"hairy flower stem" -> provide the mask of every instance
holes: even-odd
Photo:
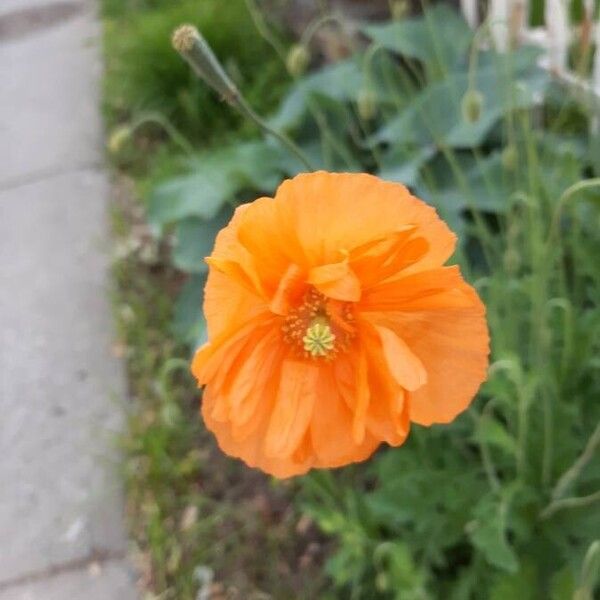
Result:
[[[547,250],[555,243],[554,236],[558,233],[562,212],[568,200],[580,192],[589,189],[600,187],[600,178],[591,178],[593,179],[582,180],[572,185],[563,192],[559,199],[555,210],[552,216],[552,220],[550,225],[548,237],[546,241]]]
[[[287,54],[286,48],[270,30],[259,8],[256,4],[255,0],[245,0],[245,3],[253,21],[255,28],[260,35],[275,51],[281,60],[281,61],[285,63]]]
[[[566,498],[552,502],[540,513],[540,519],[543,520],[549,518],[558,511],[567,508],[578,508],[587,506],[596,502],[600,501],[600,490],[598,491],[583,497]]]
[[[552,499],[556,500],[560,499],[571,484],[576,480],[580,473],[586,465],[595,455],[597,449],[600,445],[600,423],[598,423],[594,431],[590,437],[583,452],[572,465],[559,479],[552,493]]]
[[[214,90],[231,106],[258,126],[261,130],[275,138],[311,172],[315,169],[304,153],[294,142],[285,135],[271,127],[265,120],[255,113],[226,73],[206,41],[195,27],[188,25],[182,25],[174,32],[172,40],[173,46],[192,68],[195,73]]]
[[[346,22],[337,15],[328,13],[319,17],[309,24],[306,30],[302,34],[300,43],[305,46],[308,46],[311,42],[313,38],[322,27],[330,23],[333,23],[339,26],[341,30],[345,33],[346,26]],[[349,38],[350,45],[352,45],[352,39]]]
[[[193,147],[184,135],[167,119],[159,113],[143,113],[133,120],[129,127],[132,133],[145,124],[152,123],[161,127],[175,144],[179,146],[184,152],[190,155],[193,154]]]

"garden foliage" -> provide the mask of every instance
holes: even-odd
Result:
[[[146,113],[158,112],[174,126],[183,130],[188,139],[204,144],[212,138],[237,132],[243,125],[242,119],[232,111],[193,76],[167,42],[174,28],[183,22],[192,22],[201,28],[209,42],[222,59],[226,69],[236,82],[247,90],[250,99],[267,108],[273,107],[280,96],[285,83],[285,68],[273,54],[270,46],[254,32],[252,22],[244,6],[244,0],[226,0],[228,2],[187,0],[105,0],[104,5],[107,55],[106,104],[105,108],[110,126]]]
[[[600,537],[600,306],[600,181],[599,146],[589,133],[589,101],[561,86],[537,65],[539,51],[525,46],[501,55],[490,48],[473,51],[473,31],[446,5],[437,5],[421,17],[362,27],[363,40],[348,58],[298,78],[269,122],[294,137],[315,167],[335,171],[368,171],[409,186],[414,193],[435,206],[461,238],[456,258],[486,302],[492,341],[490,377],[471,408],[450,426],[414,427],[408,442],[400,448],[381,451],[370,463],[336,472],[322,472],[304,477],[301,506],[338,544],[326,567],[342,598],[547,599],[593,598],[600,548],[592,542]],[[216,233],[230,217],[236,204],[273,191],[282,178],[301,172],[302,166],[270,138],[234,141],[188,159],[181,173],[159,183],[148,196],[147,216],[156,233],[173,241],[173,264],[190,275],[176,306],[175,331],[194,348],[205,338],[199,311],[206,268],[201,258],[209,253]],[[465,112],[465,100],[477,93],[477,114]]]

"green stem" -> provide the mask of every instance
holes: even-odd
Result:
[[[344,30],[346,26],[345,21],[336,15],[330,14],[326,14],[311,22],[301,36],[300,44],[308,47],[314,36],[320,28],[329,23],[334,23],[340,27],[340,29]]]
[[[485,472],[489,482],[491,489],[495,492],[499,491],[501,487],[497,472],[489,450],[488,444],[480,439],[479,442],[480,451]],[[495,399],[492,399],[487,402],[482,412],[478,417],[473,415],[476,421],[475,426],[480,428],[484,419],[492,419],[492,409]]]
[[[549,249],[557,232],[561,215],[565,205],[568,200],[575,195],[584,190],[596,187],[600,187],[600,178],[591,178],[593,179],[582,180],[574,184],[565,190],[560,197],[555,211],[553,215],[546,244],[547,248]]]
[[[596,502],[600,501],[600,490],[586,496],[567,498],[552,502],[540,513],[539,518],[543,520],[549,518],[558,511],[568,508],[578,508],[587,506]]]
[[[233,105],[242,114],[252,121],[262,130],[276,139],[310,171],[314,171],[316,169],[304,153],[289,137],[273,128],[261,117],[255,112],[242,96],[238,96]]]
[[[185,152],[190,155],[194,154],[194,149],[190,142],[180,133],[178,129],[169,122],[164,116],[159,113],[142,113],[131,123],[130,128],[132,133],[144,125],[150,123],[158,124],[169,136],[173,142],[177,145]]]
[[[210,47],[197,29],[190,25],[182,25],[174,32],[172,41],[174,47],[192,68],[196,75],[215,91],[221,95],[224,100],[244,116],[252,121],[267,134],[275,138],[310,171],[315,169],[301,149],[287,136],[271,127],[264,119],[257,115],[228,76]]]
[[[250,14],[256,29],[261,36],[275,51],[281,60],[285,63],[286,59],[286,50],[284,46],[269,29],[260,9],[259,9],[254,0],[245,0],[246,6]]]
[[[158,383],[159,393],[163,400],[168,399],[169,381],[172,374],[178,371],[182,371],[189,375],[190,369],[189,361],[179,358],[173,358],[165,362],[159,374]]]
[[[561,498],[569,487],[577,478],[588,462],[595,456],[596,450],[600,445],[600,421],[589,439],[582,453],[571,466],[559,479],[552,493],[552,499],[556,501]]]
[[[516,359],[502,359],[493,363],[489,368],[488,375],[491,379],[495,372],[504,371],[514,386],[517,396],[517,443],[516,466],[517,473],[519,478],[524,479],[527,467],[527,442],[528,424],[529,392],[525,388],[521,367]]]

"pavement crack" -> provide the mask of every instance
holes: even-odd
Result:
[[[67,168],[53,168],[43,169],[18,176],[13,177],[0,181],[0,193],[10,191],[25,186],[39,183],[44,181],[71,174],[75,174],[90,171],[100,171],[103,167],[102,163],[98,161],[92,161]]]
[[[96,564],[101,566],[107,563],[126,559],[126,551],[120,551],[96,550],[81,558],[55,565],[41,570],[26,574],[10,579],[0,581],[0,592],[19,586],[35,583],[46,579],[53,578],[66,573],[71,573],[89,568],[92,565]]]

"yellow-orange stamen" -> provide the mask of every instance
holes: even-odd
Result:
[[[330,300],[315,289],[311,287],[305,295],[301,304],[288,313],[282,328],[284,339],[306,357],[330,359],[341,350],[347,350],[350,341],[354,336],[353,317],[351,308],[349,304]]]

